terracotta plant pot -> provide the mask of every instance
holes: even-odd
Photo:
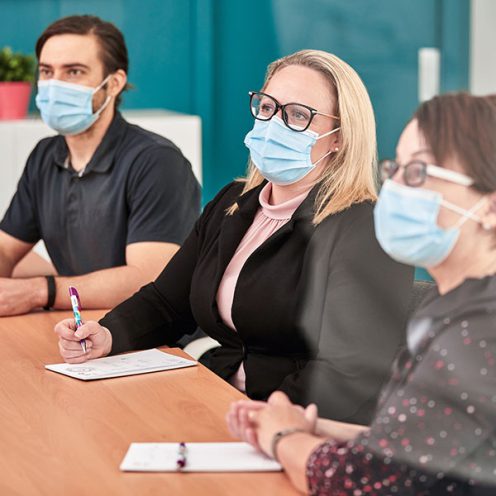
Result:
[[[22,119],[26,117],[30,98],[31,88],[31,83],[27,82],[0,82],[0,120],[5,120]]]

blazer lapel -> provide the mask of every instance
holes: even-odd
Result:
[[[223,218],[222,225],[219,236],[218,259],[215,284],[215,297],[216,292],[226,268],[231,260],[243,237],[252,223],[259,206],[259,194],[265,183],[249,191],[240,197],[237,202],[239,207],[238,211],[232,215],[227,215]]]
[[[223,218],[218,240],[218,258],[215,279],[212,285],[211,301],[214,309],[216,309],[216,297],[219,285],[225,271],[241,241],[254,220],[255,215],[260,206],[259,199],[259,193],[268,181],[264,181],[263,183],[239,197],[237,201],[239,208],[235,215],[227,215]],[[261,245],[260,249],[264,249],[284,236],[287,236],[296,229],[298,236],[309,238],[313,234],[314,228],[311,222],[315,198],[319,186],[315,186],[295,212],[290,220]],[[219,314],[218,316],[219,323],[221,320]]]

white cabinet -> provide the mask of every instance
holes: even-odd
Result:
[[[29,154],[39,140],[55,133],[38,118],[31,117],[23,120],[9,121],[0,121],[0,218],[3,217],[13,195]],[[198,116],[183,114],[162,110],[132,110],[123,112],[124,118],[129,122],[168,138],[176,144],[191,163],[195,174],[200,183],[202,179],[201,140],[201,121]]]

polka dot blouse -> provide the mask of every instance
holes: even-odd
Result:
[[[395,361],[390,382],[383,390],[370,431],[347,443],[325,442],[313,452],[307,463],[307,476],[310,493],[316,495],[350,496],[389,495],[496,494],[496,276],[477,280],[469,280],[442,297],[435,291],[426,299],[410,321],[407,334],[408,346]]]

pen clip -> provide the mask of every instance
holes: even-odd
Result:
[[[81,301],[79,295],[79,294],[76,288],[72,286],[69,286],[69,292],[70,296],[75,296],[77,300],[78,306],[78,310],[81,310],[82,308]]]
[[[186,467],[187,461],[186,452],[187,450],[186,445],[183,441],[179,443],[178,454],[178,458],[176,462],[176,465],[177,471],[181,471]]]

